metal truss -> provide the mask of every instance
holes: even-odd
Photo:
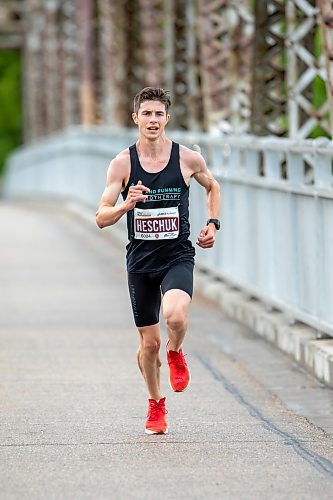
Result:
[[[71,0],[62,0],[61,5],[61,9],[59,15],[59,32],[60,30],[59,55],[60,61],[59,68],[61,77],[60,87],[60,91],[62,98],[61,106],[62,112],[62,127],[67,127],[73,124],[80,123],[81,117],[79,98],[78,44],[77,43],[78,31],[75,12],[76,8],[75,3]]]
[[[233,77],[231,92],[231,112],[230,121],[233,131],[237,133],[249,132],[250,128],[251,100],[253,62],[254,16],[252,12],[251,2],[248,0],[235,0],[229,4],[233,11],[233,15],[235,20],[235,29],[231,32],[232,42],[232,59],[233,69],[231,73]]]
[[[253,66],[252,73],[253,77],[251,123],[251,133],[258,135],[267,135],[272,134],[280,136],[286,135],[287,131],[286,115],[287,111],[287,102],[285,82],[285,35],[284,31],[285,13],[285,0],[257,0],[255,10],[256,25],[253,52]]]
[[[95,14],[94,9],[94,0],[75,0],[76,12],[77,36],[77,51],[79,63],[78,67],[79,79],[79,94],[81,113],[81,120],[82,124],[90,124],[94,123],[95,116],[94,87],[94,80],[93,45],[93,23]]]
[[[229,0],[198,0],[199,6],[199,18],[200,48],[201,56],[200,63],[205,122],[205,128],[209,129],[215,126],[223,129],[228,122],[237,131],[248,129],[248,123],[250,103],[251,45],[253,30],[253,18],[248,0],[237,1]]]
[[[119,0],[117,3],[112,0],[98,0],[98,36],[99,54],[101,77],[101,94],[100,98],[101,118],[102,123],[124,125],[127,123],[128,117],[126,112],[127,108],[127,94],[125,90],[127,83],[127,46],[126,33],[125,29],[127,21],[125,9],[125,0]]]
[[[326,82],[329,105],[330,117],[330,134],[333,138],[333,8],[332,1],[328,0],[318,0],[317,4],[320,10],[320,25],[322,29],[325,62],[326,68]]]
[[[287,58],[288,108],[289,136],[300,138],[311,137],[313,133],[330,134],[329,111],[329,100],[323,96],[327,75],[325,67],[325,57],[321,45],[318,17],[319,10],[314,0],[287,0],[286,7],[287,34],[286,38]]]
[[[138,0],[140,11],[140,23],[142,35],[142,58],[144,63],[145,73],[144,78],[146,86],[165,86],[165,71],[166,47],[170,41],[170,37],[167,41],[165,36],[170,23],[170,16],[172,13],[173,1],[169,2],[170,9],[166,10],[166,2],[163,0]]]
[[[197,51],[197,27],[196,6],[194,0],[139,0],[142,38],[142,60],[144,64],[144,85],[163,86],[171,92],[173,104],[171,126],[175,128],[186,129],[190,127],[197,128],[200,121],[200,115],[202,111],[199,87],[199,75]]]
[[[167,45],[168,65],[169,72],[167,85],[173,93],[173,104],[171,125],[181,129],[186,129],[188,125],[189,114],[188,97],[189,88],[188,83],[188,76],[187,72],[189,67],[188,61],[187,42],[187,31],[186,14],[187,0],[179,0],[169,4],[172,9],[169,13],[169,17],[170,21],[169,26],[171,36],[166,41]]]
[[[27,0],[26,5],[26,33],[24,47],[24,65],[23,86],[25,110],[25,141],[33,141],[43,136],[72,124],[81,122],[78,88],[79,84],[77,55],[77,30],[75,16],[75,6],[71,0],[54,0],[50,1],[36,0]]]
[[[21,49],[23,45],[23,39],[25,24],[25,18],[26,2],[15,0],[9,0],[3,1],[0,1],[0,49]]]
[[[45,133],[51,133],[62,127],[61,103],[62,97],[59,88],[61,84],[59,68],[61,63],[59,55],[60,36],[58,18],[61,5],[61,0],[52,0],[44,3],[43,29],[42,34],[43,39],[42,43],[44,78],[43,84],[40,90],[42,94],[45,105]]]
[[[229,25],[226,17],[228,0],[199,0],[199,22],[200,44],[200,62],[202,89],[204,108],[204,124],[206,129],[211,128],[213,124],[228,120],[231,112],[230,103],[230,97],[231,81],[229,67],[229,62],[231,58],[231,49],[230,36],[228,36]]]
[[[43,97],[43,89],[45,73],[43,63],[44,62],[42,40],[45,21],[43,11],[43,4],[42,0],[30,0],[27,7],[27,20],[26,18],[27,31],[25,45],[25,55],[24,88],[24,100],[26,117],[25,140],[32,141],[46,133],[45,112],[45,100]]]
[[[304,138],[333,133],[333,15],[332,2],[325,0],[272,0],[256,0],[254,13],[251,0],[27,0],[23,2],[8,2],[7,14],[14,12],[17,5],[24,5],[26,33],[24,48],[24,92],[26,137],[31,140],[76,123],[131,126],[132,98],[144,85],[162,86],[171,91],[173,103],[171,126],[178,129],[209,130],[238,133],[249,132],[258,135],[271,135]],[[0,1],[0,22],[3,7]]]
[[[173,99],[172,119],[171,124],[174,128],[183,129],[190,129],[194,130],[199,129],[202,113],[202,103],[200,91],[199,76],[199,64],[197,40],[197,27],[195,6],[192,0],[180,0],[173,2],[169,25],[170,35],[167,47],[167,66],[168,70],[166,82],[172,93]]]

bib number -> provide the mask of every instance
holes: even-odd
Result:
[[[178,237],[179,233],[179,214],[178,207],[167,207],[169,208],[141,209],[134,208],[134,235],[135,239],[148,240],[174,239]]]

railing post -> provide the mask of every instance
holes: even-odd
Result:
[[[287,176],[290,184],[297,185],[302,185],[304,182],[304,164],[302,156],[298,153],[294,152],[291,150],[287,152]]]
[[[314,141],[316,163],[316,167],[314,171],[314,181],[316,186],[325,188],[332,187],[332,183],[333,179],[332,174],[332,159],[329,155],[325,154],[325,148],[331,144],[329,140],[325,138],[319,138]]]

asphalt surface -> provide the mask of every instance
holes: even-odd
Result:
[[[185,392],[174,394],[169,387],[165,355],[162,350],[162,390],[167,399],[169,434],[164,436],[148,436],[143,433],[147,406],[146,391],[135,361],[138,342],[128,299],[123,249],[112,240],[110,229],[101,231],[79,218],[60,210],[1,203],[0,208],[0,380],[1,399],[0,420],[0,477],[1,499],[231,499],[333,499],[333,391],[324,387],[280,352],[247,329],[225,318],[215,305],[196,295],[191,308],[190,330],[184,345],[192,375],[191,387]]]

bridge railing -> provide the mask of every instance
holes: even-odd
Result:
[[[332,168],[333,144],[323,139],[298,142],[280,139],[249,137],[225,138],[202,141],[201,149],[222,185],[223,207],[222,213],[223,225],[221,244],[209,252],[198,251],[199,264],[268,304],[283,311],[290,316],[306,323],[323,332],[333,335],[333,185]],[[194,232],[199,229],[198,216],[204,209],[204,200],[198,201],[199,194],[196,185],[191,196],[195,199],[193,223]]]
[[[213,250],[202,250],[197,247],[197,264],[216,277],[224,280],[270,306],[286,313],[290,318],[301,321],[326,334],[333,335],[333,178],[332,173],[333,143],[323,138],[296,142],[286,139],[230,136],[175,132],[170,131],[171,138],[192,148],[198,146],[222,187],[222,230],[218,237],[218,243]],[[106,169],[111,158],[136,140],[136,131],[89,129],[78,127],[16,153],[9,161],[4,193],[9,197],[53,197],[80,202],[96,208],[105,184]],[[203,189],[193,180],[191,186],[191,225],[193,241],[206,221],[207,213]]]

